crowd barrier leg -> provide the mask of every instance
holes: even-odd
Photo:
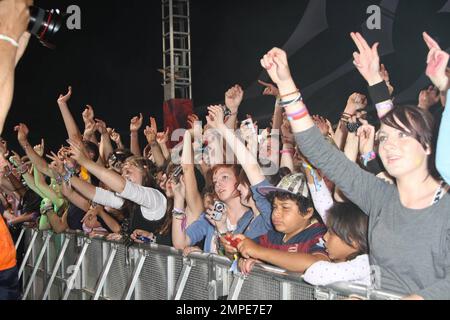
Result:
[[[181,274],[177,283],[175,290],[176,294],[175,295],[174,300],[180,300],[182,295],[188,279],[193,266],[193,262],[194,261],[190,260],[186,262],[185,263],[182,269]]]
[[[94,300],[98,300],[103,289],[103,287],[105,283],[110,270],[118,249],[118,245],[117,244],[113,244],[112,243],[110,252],[104,267],[98,281],[97,285],[95,289],[95,293],[93,299]]]
[[[131,279],[128,284],[125,290],[123,295],[122,300],[130,300],[132,296],[136,286],[138,280],[144,265],[145,261],[147,257],[147,253],[140,251],[139,257],[134,269],[133,272]]]
[[[280,295],[283,301],[284,300],[292,300],[292,288],[291,284],[286,282],[282,282],[280,287],[280,291],[281,291]]]
[[[234,301],[238,300],[245,278],[243,275],[235,275],[234,279],[232,283],[228,297],[228,300],[233,301]]]
[[[33,285],[34,281],[35,278],[40,265],[47,250],[48,249],[50,240],[53,235],[51,232],[46,232],[44,245],[43,246],[40,252],[34,267],[33,271],[29,280],[22,298],[22,300],[26,300],[32,285]]]
[[[77,276],[84,258],[87,250],[92,240],[88,239],[84,239],[84,242],[82,250],[79,256],[72,275],[71,276],[68,280],[67,287],[64,293],[62,300],[67,300],[74,285]]]
[[[18,238],[15,245],[15,249],[17,250],[25,233],[25,229],[23,228],[22,228]]]
[[[175,287],[176,286],[175,279],[176,279],[175,272],[175,258],[172,256],[168,256],[167,259],[167,298],[168,300],[172,300],[174,299]]]
[[[18,278],[20,279],[22,275],[25,268],[26,264],[33,249],[33,247],[39,233],[39,232],[33,229],[32,230],[32,238],[30,242],[26,253],[22,262],[22,264],[19,270]]]
[[[65,239],[59,255],[58,256],[57,260],[54,267],[52,271],[52,274],[50,278],[46,288],[43,295],[42,300],[47,300],[48,297],[52,286],[62,262],[66,251],[70,242],[71,238],[67,235],[65,235]]]

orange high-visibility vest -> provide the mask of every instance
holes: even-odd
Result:
[[[7,270],[13,268],[16,264],[16,252],[12,237],[5,223],[4,219],[0,215],[0,271]]]

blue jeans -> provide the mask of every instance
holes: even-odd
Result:
[[[0,271],[0,300],[19,300],[19,287],[18,270],[16,266],[11,269]]]

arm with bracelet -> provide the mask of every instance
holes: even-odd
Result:
[[[338,186],[350,200],[359,206],[366,212],[371,211],[371,208],[379,205],[379,201],[374,197],[368,197],[369,194],[376,195],[382,195],[384,188],[384,184],[375,177],[361,169],[357,165],[346,158],[344,154],[335,148],[324,138],[319,129],[315,126],[314,122],[301,98],[298,94],[294,94],[290,97],[287,97],[283,104],[287,114],[296,115],[290,119],[292,129],[296,138],[297,143],[302,153],[312,165],[321,170],[324,176],[326,176]],[[261,62],[262,66],[266,69],[272,79],[278,86],[281,95],[287,94],[296,90],[297,88],[290,73],[286,54],[282,49],[274,48],[264,56]]]

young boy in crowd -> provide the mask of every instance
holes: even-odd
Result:
[[[320,261],[329,261],[324,248],[321,244],[321,240],[327,231],[325,226],[316,216],[304,174],[299,173],[285,176],[277,187],[267,186],[258,188],[258,192],[270,199],[272,204],[272,221],[275,229],[253,241],[241,235],[235,236],[233,240],[238,239],[237,249],[244,258],[239,261],[240,270],[245,274],[249,273],[256,262],[261,261],[265,262],[298,272],[303,272],[308,268],[301,264],[295,265],[296,260],[290,257],[306,256],[310,264]]]

